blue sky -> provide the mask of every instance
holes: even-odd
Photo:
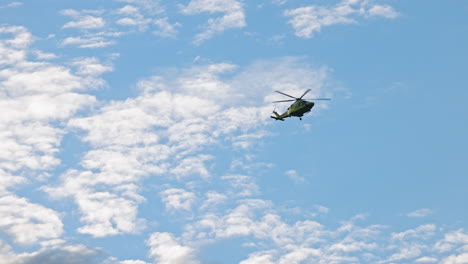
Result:
[[[464,1],[339,0],[335,1],[263,0],[202,0],[20,1],[0,0],[0,196],[0,262],[10,264],[40,263],[171,264],[427,263],[468,264],[467,191],[468,126],[467,89],[468,4]],[[273,110],[284,111],[288,104],[274,104],[270,101],[285,99],[275,89],[297,96],[310,89],[309,98],[330,97],[331,102],[319,102],[302,121],[295,117],[282,122],[268,118]]]

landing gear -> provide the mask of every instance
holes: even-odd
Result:
[[[301,116],[299,119],[302,120]]]

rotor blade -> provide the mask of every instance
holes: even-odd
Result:
[[[304,93],[304,94],[303,93],[301,97],[298,98],[300,99],[304,98],[302,97],[305,96],[310,90],[311,92],[311,89],[307,89]]]
[[[308,101],[321,100],[331,100],[331,98],[316,98],[314,99],[301,99],[304,100]]]
[[[284,93],[276,90],[275,92],[276,92],[289,97],[292,98],[297,99],[297,98]]]
[[[295,99],[293,100],[294,99],[291,99],[287,100],[283,100],[277,101],[273,101],[273,103],[288,102],[297,101]]]

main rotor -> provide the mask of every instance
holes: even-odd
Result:
[[[311,91],[311,89],[307,89],[300,97],[295,97],[287,94],[280,91],[274,91],[276,92],[283,95],[294,99],[283,100],[277,101],[273,101],[273,103],[288,102],[290,102],[302,100],[307,101],[307,100],[311,101],[316,100],[330,100],[330,98],[324,98],[306,99],[302,99],[307,93]]]

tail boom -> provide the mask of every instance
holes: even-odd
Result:
[[[276,120],[279,120],[284,121],[284,117],[283,117],[280,115],[275,111],[273,111],[273,114],[275,114],[270,116],[270,117]]]

